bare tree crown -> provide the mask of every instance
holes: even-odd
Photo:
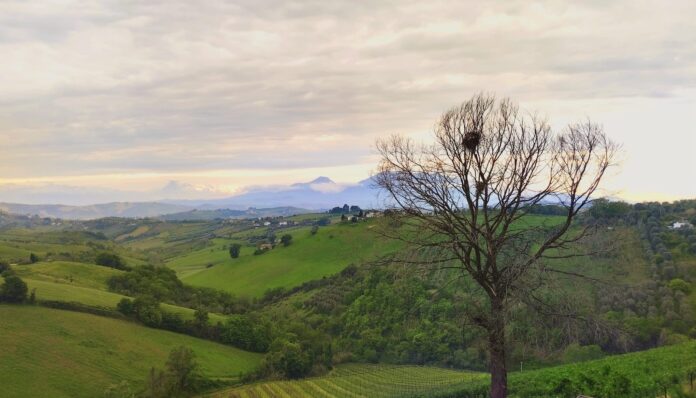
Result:
[[[504,299],[513,286],[547,250],[562,247],[579,237],[565,238],[574,217],[590,202],[618,147],[606,137],[601,127],[589,121],[570,125],[558,133],[553,132],[546,120],[523,112],[508,99],[497,100],[492,96],[480,94],[441,115],[435,127],[433,145],[419,145],[404,137],[395,135],[377,143],[381,159],[376,176],[377,185],[386,191],[392,204],[417,223],[420,231],[415,241],[422,246],[437,247],[452,255],[462,269],[472,276],[491,298]],[[524,228],[519,221],[532,205],[550,202],[566,207],[565,221],[532,244],[520,238],[541,232],[533,227]]]

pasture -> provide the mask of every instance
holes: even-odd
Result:
[[[259,366],[261,355],[175,333],[148,328],[131,322],[85,314],[39,307],[0,305],[0,333],[3,337],[3,343],[0,347],[0,374],[5,382],[1,385],[3,397],[91,397],[102,396],[104,389],[113,384],[126,381],[136,388],[140,388],[150,368],[163,366],[171,349],[181,345],[189,347],[195,352],[203,374],[210,378],[232,379]]]
[[[253,255],[254,247],[244,246],[238,259],[231,259],[228,252],[221,245],[223,240],[215,239],[215,246],[202,249],[168,261],[167,265],[178,271],[183,282],[197,286],[210,287],[226,291],[239,296],[261,296],[266,290],[280,287],[289,288],[306,282],[335,274],[351,264],[363,264],[393,252],[400,247],[398,242],[387,240],[372,231],[374,223],[344,223],[321,228],[316,235],[312,235],[309,228],[299,228],[284,230],[278,234],[290,233],[293,237],[293,243],[287,247],[280,245],[262,255]]]

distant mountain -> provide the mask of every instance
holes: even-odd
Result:
[[[365,208],[381,208],[383,204],[372,180],[368,179],[355,184],[339,184],[324,175],[311,181],[281,186],[252,187],[242,194],[220,199],[178,199],[206,191],[206,187],[198,188],[191,185],[172,181],[157,193],[168,199],[153,201],[127,201],[88,205],[32,204],[0,203],[0,211],[13,214],[79,220],[85,220],[109,217],[139,218],[172,215],[171,219],[201,220],[225,218],[239,218],[298,214],[327,209],[345,204],[356,205]]]
[[[374,187],[372,179],[364,180],[356,184],[339,184],[327,177],[322,176],[308,182],[294,184],[287,186],[261,187],[254,187],[244,193],[223,199],[207,200],[171,200],[165,202],[189,206],[204,210],[225,209],[243,210],[251,207],[260,208],[292,207],[315,210],[326,209],[345,204],[356,205],[365,208],[381,208],[383,204],[378,191]]]
[[[279,207],[275,208],[266,208],[262,209],[250,208],[246,210],[217,209],[215,210],[201,210],[195,209],[190,211],[160,216],[159,219],[167,221],[207,221],[221,219],[238,219],[264,217],[291,216],[294,215],[311,213],[314,211],[293,207]]]
[[[154,217],[167,214],[184,212],[193,209],[190,207],[176,204],[152,202],[115,202],[111,203],[81,206],[53,205],[29,205],[10,203],[0,203],[0,210],[11,214],[28,215],[36,215],[43,217],[82,220],[95,219],[107,217],[124,217],[131,218]]]

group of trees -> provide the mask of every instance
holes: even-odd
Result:
[[[227,314],[242,313],[249,309],[249,300],[239,299],[228,293],[213,289],[184,285],[178,278],[175,271],[169,268],[146,265],[133,268],[131,271],[110,277],[107,282],[107,287],[112,291],[133,297],[144,296],[150,296],[159,301],[191,308],[200,308],[207,311]]]
[[[263,319],[250,315],[238,314],[232,315],[224,322],[211,323],[207,311],[203,309],[196,309],[193,319],[184,319],[180,313],[166,311],[162,309],[159,301],[155,297],[142,295],[134,299],[124,298],[117,304],[117,311],[124,315],[150,327],[162,329],[206,339],[218,342],[254,352],[267,352],[272,339],[270,324]]]
[[[338,206],[333,208],[329,211],[329,214],[356,214],[362,211],[360,207],[356,205],[349,206],[348,204],[345,204],[341,207]]]
[[[95,262],[98,265],[116,269],[121,270],[125,270],[129,269],[129,268],[120,256],[116,254],[107,252],[102,252],[96,255]]]

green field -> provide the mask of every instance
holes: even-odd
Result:
[[[0,305],[0,332],[3,342],[0,346],[0,395],[4,397],[99,397],[107,386],[125,380],[139,388],[151,366],[162,367],[171,349],[183,345],[195,350],[203,375],[214,378],[235,378],[242,372],[253,370],[259,363],[261,355],[242,351],[231,347],[170,332],[147,328],[134,323],[86,314],[37,307]]]
[[[185,283],[219,289],[241,296],[259,296],[269,289],[280,287],[290,287],[337,273],[350,264],[361,264],[397,250],[399,246],[398,242],[386,240],[373,231],[374,223],[345,223],[321,228],[317,234],[312,236],[307,228],[299,228],[288,231],[293,237],[293,243],[287,247],[280,245],[263,255],[253,255],[253,247],[244,247],[239,259],[231,259],[226,251],[220,247],[221,240],[216,240],[215,248],[206,248],[168,261],[167,265],[176,270]],[[205,268],[212,263],[213,267]]]
[[[477,382],[488,378],[487,374],[460,371],[431,367],[380,365],[363,365],[352,364],[339,366],[327,376],[294,381],[283,381],[260,383],[242,387],[224,390],[209,396],[218,398],[315,397],[333,397],[337,398],[350,397],[369,397],[373,398],[410,396],[434,392],[467,382]]]
[[[55,283],[41,280],[25,279],[30,290],[36,289],[36,299],[39,301],[55,301],[79,303],[92,307],[106,309],[114,310],[119,301],[127,296],[106,291],[62,283]],[[163,311],[182,314],[183,319],[193,319],[195,310],[188,308],[163,303],[160,305]],[[213,323],[225,321],[226,317],[223,315],[213,313],[209,313],[209,320]]]
[[[55,301],[79,303],[93,307],[113,310],[121,299],[127,296],[107,291],[106,282],[109,277],[123,273],[121,271],[96,265],[71,262],[57,261],[55,262],[43,262],[26,265],[17,265],[13,267],[17,274],[25,280],[31,290],[36,289],[36,299],[40,301]],[[193,319],[195,310],[188,308],[162,303],[161,308],[166,311],[181,314],[184,319]],[[219,314],[209,313],[210,323],[224,322],[226,317]]]
[[[118,270],[93,264],[88,264],[73,262],[57,261],[55,262],[40,262],[35,264],[25,265],[17,265],[13,267],[16,273],[22,278],[59,283],[72,284],[83,287],[98,289],[106,289],[106,282],[112,276],[124,273]]]

